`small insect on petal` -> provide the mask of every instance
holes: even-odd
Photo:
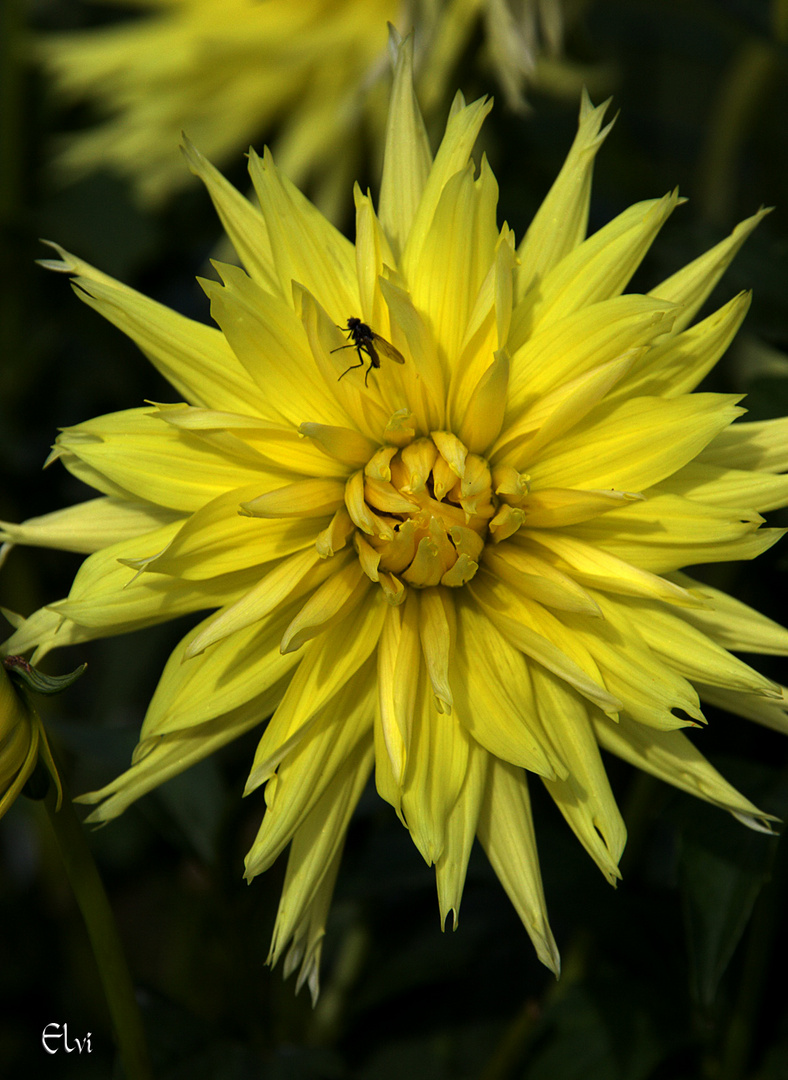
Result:
[[[378,351],[388,358],[399,364],[405,364],[404,357],[392,344],[372,330],[369,326],[356,317],[350,316],[347,322],[347,327],[337,327],[346,332],[351,340],[346,344],[329,351],[333,353],[348,348],[355,348],[360,362],[349,367],[338,377],[338,381],[346,375],[349,371],[364,367],[364,358],[362,353],[366,354],[370,361],[370,365],[365,374],[365,386],[368,386],[368,377],[371,370],[380,368],[380,359]]]

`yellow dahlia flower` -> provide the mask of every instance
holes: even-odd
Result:
[[[7,643],[12,650],[47,649],[211,609],[174,649],[150,705],[130,769],[85,801],[99,804],[88,820],[107,822],[143,794],[271,716],[253,760],[246,790],[265,786],[267,809],[245,864],[250,880],[291,848],[271,952],[316,992],[322,935],[349,819],[370,774],[436,875],[441,921],[458,915],[469,853],[477,836],[545,964],[557,972],[560,958],[547,919],[529,799],[529,775],[538,777],[606,879],[615,884],[626,830],[606,777],[600,747],[766,831],[768,817],[726,782],[680,729],[703,724],[702,699],[787,731],[784,691],[728,651],[787,652],[788,632],[736,600],[683,574],[685,565],[755,557],[782,534],[763,525],[760,511],[788,503],[788,421],[742,424],[736,396],[692,392],[729,344],[749,304],[743,293],[694,325],[693,317],[761,214],[644,296],[623,290],[677,201],[676,193],[634,205],[590,237],[585,237],[593,159],[609,129],[586,98],[567,161],[521,243],[496,222],[497,183],[485,159],[476,168],[470,154],[490,104],[456,100],[434,159],[412,88],[410,48],[397,61],[378,209],[356,188],[356,244],[336,231],[264,154],[248,164],[261,209],[248,202],[189,144],[185,156],[205,184],[244,267],[217,264],[221,281],[203,281],[217,328],[193,322],[125,287],[64,251],[48,266],[73,275],[78,295],[134,339],[185,400],[106,415],[62,431],[52,455],[101,494],[91,501],[5,530],[6,540],[89,552],[67,598],[33,614]]]
[[[143,203],[156,203],[183,185],[188,177],[176,150],[182,129],[211,157],[221,161],[246,149],[250,142],[281,124],[275,148],[280,166],[296,183],[312,182],[322,203],[332,207],[342,200],[360,159],[359,144],[362,134],[382,135],[385,124],[385,93],[370,93],[388,71],[387,21],[404,33],[417,26],[421,94],[431,109],[442,102],[451,72],[481,17],[493,68],[511,104],[521,104],[525,80],[532,75],[542,46],[554,58],[560,49],[562,24],[559,0],[403,0],[129,0],[145,11],[141,17],[79,32],[53,34],[41,40],[39,52],[60,96],[68,100],[93,100],[107,119],[64,140],[58,162],[59,170],[75,176],[104,167],[132,180]]]

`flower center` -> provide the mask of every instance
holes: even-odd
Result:
[[[469,452],[456,436],[447,432],[433,432],[431,437],[416,438],[403,447],[381,446],[364,468],[349,480],[344,501],[356,529],[355,543],[363,569],[372,580],[379,581],[392,603],[404,598],[406,584],[419,588],[441,585],[454,587],[463,585],[474,576],[498,502],[493,493],[490,467],[485,459]]]

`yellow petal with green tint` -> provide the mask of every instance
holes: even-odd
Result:
[[[693,458],[725,427],[743,411],[734,405],[739,396],[715,394],[693,394],[667,401],[651,397],[632,399],[610,406],[603,403],[567,436],[537,454],[538,459],[529,465],[528,471],[535,485],[590,489],[615,488],[621,490],[642,491],[675,472]]]
[[[560,971],[560,958],[548,921],[525,771],[491,757],[485,794],[480,813],[477,834],[493,869],[511,900],[532,941],[540,961],[558,975]]]
[[[728,237],[651,290],[649,295],[681,305],[682,310],[675,329],[680,330],[688,326],[725,271],[744,242],[770,209],[762,209],[749,218],[739,223]]]
[[[528,293],[515,308],[512,318],[512,338],[517,342],[522,341],[540,329],[587,306],[616,296],[621,293],[639,265],[662,226],[680,200],[674,191],[660,199],[634,204],[582,243],[556,265],[545,277],[539,288]]]
[[[397,788],[401,787],[409,750],[421,660],[421,648],[419,634],[419,607],[417,590],[409,590],[402,605],[387,609],[377,654],[378,664],[378,726],[389,761],[391,776]]]
[[[621,877],[617,867],[626,843],[626,827],[619,811],[605,771],[586,705],[579,696],[549,672],[535,666],[532,672],[534,698],[543,726],[566,765],[567,776],[559,778],[543,777],[546,788],[575,834],[611,884]]]
[[[653,652],[668,663],[671,668],[694,683],[700,682],[729,689],[773,697],[779,696],[779,686],[734,656],[708,636],[690,624],[682,612],[680,616],[655,603],[637,602],[617,598],[612,602],[600,595],[599,602],[606,619],[626,636],[639,636]]]
[[[303,421],[318,417],[324,422],[342,425],[347,423],[347,415],[316,373],[301,322],[290,303],[260,288],[239,269],[221,265],[219,269],[225,282],[224,287],[213,281],[201,281],[202,285],[211,302],[211,315],[218,324],[238,359],[265,397],[265,405],[259,410],[261,416],[277,420],[284,419],[296,427]]]
[[[91,824],[105,823],[117,817],[135,801],[156,787],[208,757],[258,725],[275,705],[278,691],[274,689],[242,707],[199,726],[193,731],[178,731],[154,740],[147,754],[134,762],[130,768],[100,790],[77,796],[74,801],[85,804],[102,803],[84,819]]]
[[[428,137],[413,86],[413,35],[409,35],[400,45],[397,54],[387,122],[385,149],[379,201],[381,223],[397,259],[401,255],[422,197],[432,163]]]
[[[356,211],[356,237],[355,241],[356,269],[361,304],[360,311],[362,320],[386,338],[390,338],[390,327],[388,323],[387,311],[380,289],[379,280],[386,267],[394,268],[396,264],[388,239],[376,216],[370,195],[364,195],[357,183],[354,188],[354,199]]]
[[[788,692],[783,686],[781,699],[758,697],[751,694],[699,683],[697,689],[702,700],[727,712],[753,721],[788,736]]]
[[[270,152],[266,149],[261,159],[252,149],[249,155],[249,172],[258,197],[270,240],[273,262],[279,279],[282,296],[291,297],[291,284],[294,280],[316,295],[338,320],[359,310],[360,301],[356,277],[354,248],[275,166]]]
[[[758,831],[772,833],[768,822],[775,819],[761,811],[732,787],[695,747],[688,737],[678,731],[665,732],[645,727],[623,717],[617,726],[598,714],[592,719],[597,738],[602,747],[638,768],[676,787],[731,813],[744,824]]]
[[[310,440],[326,454],[345,466],[356,468],[363,467],[375,451],[376,447],[374,442],[352,429],[310,422],[299,425],[299,433]]]
[[[370,584],[359,561],[353,560],[343,567],[337,566],[327,580],[317,588],[288,626],[283,635],[280,645],[282,653],[294,652],[301,648],[305,642],[328,630],[355,610],[368,594]]]
[[[320,713],[315,722],[294,749],[287,755],[266,787],[266,813],[245,860],[245,876],[249,879],[267,870],[293,838],[305,818],[346,770],[348,761],[360,754],[371,762],[372,742],[371,735],[374,692],[373,667],[368,663],[336,696]]]
[[[742,292],[707,318],[680,333],[675,333],[675,325],[670,337],[653,347],[638,360],[617,386],[610,391],[609,401],[632,396],[653,395],[670,398],[693,391],[718,361],[728,347],[748,311],[751,298],[750,293]],[[673,308],[675,315],[681,311]]]
[[[251,407],[265,409],[265,399],[252,383],[220,332],[214,328],[187,318],[108,277],[55,244],[51,244],[63,260],[43,260],[41,264],[49,269],[73,274],[77,295],[135,342],[151,362],[187,401],[195,405],[237,411]]]
[[[587,227],[594,160],[599,149],[613,125],[613,120],[603,129],[602,123],[610,101],[594,108],[584,88],[581,102],[578,131],[558,176],[534,217],[518,249],[519,267],[516,277],[516,295],[519,300],[538,282],[585,239]]]
[[[464,785],[446,821],[444,852],[435,863],[435,869],[441,924],[444,929],[449,913],[453,913],[453,928],[457,929],[460,906],[469,859],[476,833],[486,782],[489,754],[471,741]]]
[[[504,429],[490,455],[496,463],[511,465],[516,468],[529,467],[534,458],[543,447],[557,440],[583,420],[629,370],[646,349],[642,348],[628,350],[596,368],[592,368],[549,393],[521,412],[520,416]]]
[[[495,217],[497,188],[491,188],[489,168],[475,182],[473,162],[469,162],[466,167],[449,178],[442,190],[432,220],[426,230],[418,261],[404,268],[415,306],[423,313],[433,332],[443,364],[452,364],[458,354],[476,297],[492,262],[498,233]]]
[[[250,200],[239,193],[193,144],[189,139],[184,136],[182,148],[191,172],[203,182],[221,221],[225,232],[243,265],[253,280],[270,292],[278,291],[280,287],[264,217]],[[289,298],[289,293],[284,293],[285,298]]]
[[[607,691],[595,662],[576,634],[569,634],[560,622],[539,606],[507,590],[498,583],[490,580],[490,575],[478,574],[468,590],[494,625],[515,648],[547,668],[605,711],[614,712],[622,706],[620,700]]]
[[[481,747],[496,757],[552,779],[567,774],[559,750],[555,752],[543,728],[533,694],[528,664],[524,656],[496,628],[486,614],[467,601],[458,604],[458,630],[457,661],[453,675],[456,716]]]
[[[505,542],[485,551],[484,564],[494,575],[504,581],[516,591],[550,608],[581,612],[594,617],[600,617],[599,607],[588,592],[569,575],[563,573],[547,560],[539,556],[538,549],[524,545]]]
[[[304,439],[299,429],[287,423],[277,424],[266,423],[259,418],[196,408],[179,403],[170,405],[158,403],[156,415],[176,428],[201,434],[203,438],[221,447],[226,444],[226,432],[247,446],[254,459],[258,456],[265,467],[282,468],[309,476],[342,476],[346,471],[342,463],[325,453],[322,445]]]
[[[788,502],[788,476],[719,466],[696,460],[689,463],[663,483],[654,487],[652,491],[669,491],[679,496],[716,507],[734,510],[742,508],[762,512],[784,507]]]
[[[572,533],[587,540],[594,539],[602,543],[607,539],[639,542],[645,544],[652,540],[663,545],[695,543],[702,544],[734,540],[754,532],[763,521],[761,515],[749,508],[731,508],[674,494],[670,490],[671,480],[647,490],[644,498],[623,505],[610,515],[599,516],[573,527]]]
[[[360,368],[348,378],[341,377],[354,364],[343,359],[348,353],[331,351],[349,344],[339,325],[326,312],[313,295],[295,282],[293,292],[313,360],[325,386],[329,387],[342,411],[343,419],[336,422],[353,426],[366,437],[379,442],[380,436],[391,414],[390,408],[385,405],[378,390],[375,376],[366,384],[366,375],[362,375]],[[407,409],[407,403],[403,396],[402,407]],[[332,419],[331,413],[320,418]],[[378,377],[385,377],[382,371],[376,373]]]
[[[530,492],[523,501],[529,528],[554,528],[578,524],[613,510],[618,510],[635,501],[642,501],[643,496],[637,493],[613,490],[597,491],[579,491],[574,489],[552,488],[544,488]]]
[[[323,522],[309,519],[263,521],[241,513],[241,506],[260,488],[253,486],[223,493],[190,516],[166,548],[152,556],[143,556],[125,560],[132,568],[183,579],[203,580],[256,566],[288,555],[312,545]]]
[[[644,296],[626,294],[588,305],[558,321],[545,326],[523,341],[511,334],[509,346],[512,353],[507,416],[507,424],[513,423],[524,408],[533,407],[545,394],[590,370],[631,349],[651,343],[671,330],[676,317],[673,307]]]
[[[401,801],[402,812],[413,842],[428,865],[435,863],[445,850],[447,820],[458,798],[465,780],[471,741],[463,726],[452,716],[438,712],[423,668],[420,675],[412,728],[410,750],[406,764]]]
[[[320,951],[332,893],[349,822],[366,785],[371,769],[373,751],[371,745],[357,747],[335,776],[333,785],[329,787],[298,829],[294,837],[277,914],[268,963],[275,965],[289,940],[294,940],[285,962],[285,978],[300,962],[301,970],[297,986],[305,982],[309,985],[313,1003],[317,1000]]]
[[[624,595],[652,597],[681,606],[703,606],[703,601],[675,584],[627,562],[609,551],[564,532],[544,530],[530,531],[523,529],[514,540],[516,546],[522,545],[527,553],[552,554],[552,561],[560,571],[567,571],[582,584]]]
[[[138,752],[144,753],[164,734],[190,731],[223,714],[239,708],[278,685],[277,702],[282,698],[286,685],[299,661],[298,656],[281,654],[279,647],[282,633],[297,609],[297,602],[285,605],[261,623],[239,630],[231,637],[220,641],[200,655],[186,660],[186,652],[208,623],[208,619],[192,629],[178,644],[171,654],[149,705],[142,727]],[[259,713],[260,720],[268,714]]]
[[[788,630],[740,601],[713,587],[695,580],[686,574],[676,572],[670,576],[678,584],[688,590],[697,591],[709,605],[705,609],[683,613],[685,620],[701,630],[724,648],[735,651],[760,653],[776,655],[788,655]]]
[[[111,545],[131,539],[179,520],[179,512],[159,507],[143,501],[128,501],[112,497],[103,497],[90,500],[44,515],[28,519],[20,524],[0,521],[0,542],[51,547],[61,550],[89,554]]]
[[[688,566],[712,562],[754,558],[778,541],[786,530],[758,527],[760,516],[750,511],[733,511],[670,495],[655,495],[642,503],[633,503],[612,515],[606,515],[571,528],[576,538],[587,545],[649,573],[664,574]],[[534,530],[532,538],[540,541],[541,535]],[[612,586],[603,586],[614,592]]]
[[[484,373],[466,401],[462,419],[459,424],[459,437],[471,453],[482,453],[490,447],[500,432],[506,407],[509,372],[509,356],[504,350],[496,353],[493,362]]]
[[[251,585],[255,579],[256,570],[224,577],[212,583],[188,582],[159,575],[138,575],[128,565],[129,559],[153,557],[167,545],[178,531],[178,524],[174,523],[145,535],[107,547],[89,556],[80,566],[67,598],[53,607],[63,616],[87,627],[97,627],[104,633],[118,633],[159,622],[178,615],[223,604]]]
[[[392,325],[392,343],[407,357],[405,366],[396,373],[406,391],[406,398],[411,407],[420,430],[427,431],[445,426],[445,381],[434,338],[409,294],[390,280],[381,279],[379,283],[388,308]]]
[[[788,416],[777,419],[753,422],[737,423],[722,431],[709,446],[702,451],[701,460],[708,463],[745,469],[761,469],[767,471],[780,472],[788,470]]]
[[[273,489],[242,503],[242,512],[250,516],[267,519],[284,518],[300,518],[313,519],[333,514],[342,505],[346,483],[341,478],[317,478],[297,481]]]
[[[57,445],[136,497],[179,511],[193,511],[223,492],[246,484],[259,483],[261,488],[269,487],[277,473],[260,465],[252,465],[248,459],[255,456],[237,440],[234,444],[230,437],[221,449],[192,433],[179,431],[155,416],[145,407],[102,416],[64,430],[58,438]]]
[[[405,246],[400,256],[400,267],[408,281],[414,280],[424,256],[427,237],[444,190],[449,181],[468,166],[470,155],[483,122],[493,104],[485,99],[480,99],[468,106],[461,103],[450,115],[444,135],[423,189],[421,199],[412,221]]]
[[[611,604],[603,608],[609,618],[604,622],[598,621],[590,631],[586,620],[566,612],[561,617],[568,631],[575,634],[597,663],[607,688],[620,699],[626,712],[641,723],[667,730],[686,726],[694,721],[704,722],[697,693],[691,684],[660,658],[630,627],[624,628],[620,617],[612,619],[615,609]],[[684,712],[690,719],[673,713],[676,709]]]
[[[450,682],[450,675],[456,638],[456,614],[454,600],[449,590],[428,588],[420,591],[419,600],[419,630],[423,655],[438,713],[451,713],[453,697]]]
[[[186,659],[198,655],[215,642],[227,637],[239,630],[258,622],[274,611],[281,604],[305,595],[322,584],[336,569],[347,561],[348,552],[335,561],[321,558],[314,547],[310,547],[281,560],[236,601],[225,607],[212,618],[197,637],[193,639],[185,654]]]
[[[260,741],[245,789],[248,793],[268,780],[286,754],[303,736],[316,715],[363,665],[377,647],[387,606],[379,592],[372,592],[365,600],[360,609],[338,626],[333,633],[322,635],[305,646],[303,653],[287,654],[289,661],[301,659],[299,665],[278,708]]]

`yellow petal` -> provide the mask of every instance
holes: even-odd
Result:
[[[776,819],[764,813],[736,791],[703,756],[688,738],[679,731],[659,731],[622,718],[619,725],[611,723],[608,718],[597,715],[592,719],[598,740],[603,747],[638,768],[678,788],[730,812],[744,824],[759,831],[772,833],[767,821]]]
[[[607,691],[595,663],[576,635],[568,633],[560,623],[537,605],[506,591],[499,583],[491,583],[488,576],[477,575],[469,587],[470,592],[496,627],[513,646],[547,668],[605,711],[614,712],[622,706],[620,700]]]
[[[742,292],[707,318],[681,333],[677,333],[675,323],[669,337],[646,352],[610,393],[609,400],[642,395],[653,395],[670,398],[693,391],[715,365],[728,347],[749,309],[751,297],[750,293]],[[684,314],[677,307],[673,314]]]
[[[256,482],[265,490],[276,472],[251,463],[255,456],[240,442],[228,437],[220,447],[190,432],[180,431],[150,413],[150,409],[142,408],[105,415],[64,430],[58,438],[58,445],[134,496],[179,511],[193,511],[229,489]]]
[[[525,772],[492,757],[478,827],[478,835],[493,868],[530,936],[540,960],[558,976],[560,969],[560,958],[548,921]]]
[[[669,663],[671,668],[690,680],[724,688],[775,697],[781,693],[777,685],[728,652],[711,638],[694,627],[681,614],[667,610],[660,604],[600,597],[600,605],[606,618],[625,633],[637,633],[654,653]]]
[[[725,427],[742,411],[732,403],[738,399],[734,395],[693,394],[667,401],[656,398],[639,398],[608,406],[604,402],[567,436],[537,453],[538,460],[527,466],[534,485],[640,491],[664,479],[691,460]]]
[[[225,284],[209,281],[200,282],[211,302],[211,315],[221,328],[235,355],[265,396],[265,403],[259,411],[261,416],[287,421],[296,427],[305,420],[317,416],[324,422],[342,425],[348,420],[336,398],[317,373],[300,320],[289,303],[259,287],[238,268],[223,265],[218,267]]]
[[[588,305],[620,295],[639,265],[662,226],[679,201],[677,193],[673,192],[658,200],[643,201],[628,208],[568,254],[547,273],[539,288],[528,293],[513,311],[511,334],[515,341],[525,340],[524,327],[530,335],[541,327],[555,322]]]
[[[245,860],[245,876],[249,880],[269,868],[301,828],[305,819],[321,800],[333,803],[335,796],[327,794],[335,784],[341,791],[350,775],[350,762],[357,768],[364,760],[366,764],[364,780],[368,777],[372,753],[371,729],[372,725],[374,682],[371,669],[367,666],[349,682],[321,712],[307,734],[279,766],[274,780],[269,781],[266,796],[267,809],[260,827]],[[324,822],[324,831],[331,833],[330,822]],[[331,837],[334,842],[343,840],[343,835]]]
[[[739,422],[723,430],[702,452],[702,460],[708,463],[745,469],[761,469],[767,471],[780,472],[788,470],[788,416],[777,419],[745,423]]]
[[[527,552],[533,550],[532,544],[537,544],[536,551],[549,551],[556,557],[558,570],[571,570],[571,576],[584,584],[608,591],[625,595],[652,597],[671,603],[696,607],[704,604],[698,598],[675,584],[627,562],[607,549],[607,544],[601,547],[584,541],[565,532],[542,530],[531,532],[524,530],[517,537],[516,543],[523,543]]]
[[[62,550],[88,554],[178,521],[179,513],[141,501],[129,501],[106,497],[86,501],[42,516],[31,518],[20,524],[0,521],[0,542],[50,547]]]
[[[762,209],[749,218],[739,223],[728,237],[650,291],[650,295],[682,305],[682,310],[677,322],[676,330],[682,329],[690,323],[744,242],[769,210]]]
[[[546,787],[575,834],[612,885],[619,877],[618,865],[626,840],[626,829],[607,778],[586,704],[562,682],[548,672],[535,667],[532,672],[534,696],[544,725],[556,749],[566,763],[567,775],[562,778],[543,778]]]
[[[385,150],[379,202],[381,223],[396,256],[400,256],[405,246],[415,214],[420,204],[432,162],[428,138],[413,86],[413,35],[408,35],[398,48],[388,115]]]
[[[435,864],[436,880],[442,929],[449,914],[453,912],[453,929],[457,928],[461,897],[463,891],[468,863],[476,832],[486,783],[489,755],[471,741],[465,780],[457,800],[446,821],[444,851]]]
[[[290,660],[302,658],[282,700],[260,741],[245,789],[247,793],[268,780],[286,754],[303,736],[318,712],[364,664],[377,647],[387,606],[379,592],[369,593],[360,609],[337,627],[335,633],[322,635],[305,646],[303,653],[286,655]]]
[[[707,603],[709,607],[684,613],[685,620],[696,626],[725,648],[736,651],[781,655],[788,655],[788,630],[740,601],[713,587],[700,583],[683,573],[673,573],[672,577],[675,582],[687,590],[697,591]]]
[[[55,244],[51,244],[63,261],[45,260],[41,263],[48,268],[77,275],[74,282],[78,296],[131,338],[160,372],[186,400],[195,405],[240,412],[251,407],[261,410],[265,409],[265,398],[252,382],[218,329],[187,318],[108,277]]]
[[[435,698],[435,705],[439,713],[452,713],[452,695],[450,680],[456,635],[456,615],[453,597],[447,589],[422,589],[419,598],[419,631],[426,668]]]
[[[331,897],[348,826],[371,770],[372,745],[365,749],[360,747],[348,758],[330,786],[299,828],[293,840],[278,910],[268,961],[272,965],[276,963],[288,942],[292,939],[293,945],[285,961],[284,974],[286,978],[300,962],[301,968],[296,990],[305,982],[309,985],[313,1006],[317,1000],[320,951]]]
[[[613,125],[613,120],[602,130],[602,123],[610,100],[595,108],[584,89],[581,103],[578,130],[571,148],[556,179],[533,219],[518,249],[520,267],[516,279],[518,300],[585,239],[589,208],[593,167],[596,154]]]
[[[279,283],[264,218],[257,207],[247,198],[239,193],[191,142],[184,135],[182,148],[190,169],[204,183],[227,235],[242,263],[253,280],[271,292],[279,291]]]
[[[464,416],[459,426],[458,436],[471,453],[483,453],[496,439],[500,431],[506,405],[509,374],[509,358],[505,351],[501,351],[495,355],[494,361],[482,376],[465,404]]]
[[[345,485],[342,479],[327,478],[317,479],[298,480],[243,502],[242,511],[253,517],[272,518],[302,517],[307,519],[316,518],[332,514],[342,506]]]
[[[410,589],[402,605],[389,608],[386,614],[378,652],[378,725],[389,761],[391,776],[396,787],[401,787],[409,750],[420,669],[419,608],[417,591]]]
[[[401,800],[402,811],[413,841],[428,865],[438,861],[445,849],[447,821],[463,786],[468,763],[470,739],[461,724],[452,716],[438,713],[424,673],[422,671],[414,713],[410,752],[406,765]]]
[[[328,578],[312,595],[285,630],[280,646],[282,653],[297,651],[307,641],[335,625],[355,610],[358,605],[364,601],[368,591],[369,582],[359,561],[353,559],[343,568],[337,567]]]
[[[275,166],[270,152],[266,150],[261,158],[251,149],[249,155],[249,172],[258,197],[270,240],[273,262],[279,279],[282,296],[291,297],[291,283],[295,281],[317,296],[322,304],[339,319],[359,310],[360,302],[358,291],[353,247]]]
[[[496,757],[553,779],[566,773],[559,751],[555,751],[543,728],[532,690],[529,666],[525,658],[496,628],[486,614],[471,603],[465,602],[458,605],[459,626],[457,660],[453,674],[457,717],[481,747]]]
[[[298,598],[321,584],[342,563],[321,559],[314,547],[310,547],[282,560],[237,601],[226,606],[203,626],[201,633],[192,640],[185,653],[185,659],[198,655],[212,644],[229,636],[237,631],[260,621],[285,601]]]

